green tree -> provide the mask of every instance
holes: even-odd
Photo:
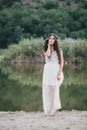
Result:
[[[48,10],[51,9],[56,9],[60,6],[59,5],[58,1],[50,0],[51,1],[47,0],[46,1],[43,5],[42,7]]]
[[[22,0],[0,0],[0,9],[2,9],[10,7],[16,2],[20,2]]]

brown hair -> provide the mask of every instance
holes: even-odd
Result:
[[[54,36],[55,40],[53,46],[54,44],[54,49],[57,53],[58,59],[59,59],[59,63],[60,65],[61,61],[60,49],[58,41],[58,36],[56,34],[52,33],[50,34],[49,35],[46,39],[44,43],[43,50],[43,51],[47,51],[48,47],[48,41],[50,36]]]

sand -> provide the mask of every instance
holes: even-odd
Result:
[[[10,111],[6,112],[1,111],[0,114],[0,130],[87,130],[87,111],[81,111],[74,110],[70,111],[65,111],[57,112],[55,116],[45,116],[43,112],[27,112],[23,111],[9,112]]]

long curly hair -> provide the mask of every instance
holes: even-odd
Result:
[[[56,52],[58,57],[59,63],[60,65],[61,61],[60,49],[58,41],[58,36],[56,34],[52,33],[50,34],[49,35],[46,39],[45,41],[42,49],[44,52],[47,51],[48,47],[48,43],[50,36],[54,36],[55,40],[53,45],[54,49]]]

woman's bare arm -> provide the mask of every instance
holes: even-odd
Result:
[[[61,61],[59,71],[59,73],[61,73],[63,69],[64,63],[63,53],[61,47],[60,49],[60,53]]]

